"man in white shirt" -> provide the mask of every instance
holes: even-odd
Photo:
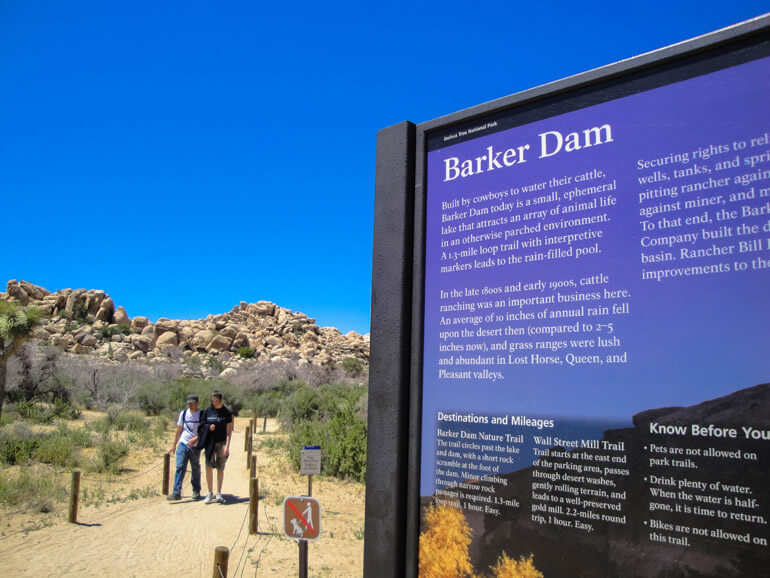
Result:
[[[180,413],[177,424],[177,429],[174,444],[168,453],[176,453],[176,471],[173,492],[166,498],[170,501],[180,500],[183,480],[186,473],[188,460],[191,467],[191,483],[193,491],[192,498],[196,500],[200,499],[201,481],[200,456],[200,449],[198,445],[198,428],[200,421],[200,411],[198,407],[198,395],[188,395],[187,400],[188,407]]]

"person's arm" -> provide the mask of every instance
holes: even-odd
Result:
[[[177,427],[175,438],[173,445],[169,451],[168,453],[174,453],[176,450],[183,428],[181,425]]]
[[[227,436],[224,454],[227,456],[229,455],[229,448],[232,434],[234,425],[233,421],[229,421],[226,425]]]

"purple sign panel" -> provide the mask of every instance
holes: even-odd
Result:
[[[770,58],[753,61],[495,133],[495,121],[480,121],[477,127],[445,135],[441,147],[428,152],[421,488],[420,565],[421,575],[501,575],[554,576],[758,576],[767,571],[770,510],[770,297]],[[450,535],[454,547],[441,546]]]

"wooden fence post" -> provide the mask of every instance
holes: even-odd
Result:
[[[218,546],[215,550],[215,558],[213,572],[213,578],[227,578],[229,550],[226,546]]]
[[[164,453],[163,479],[162,482],[162,495],[169,495],[170,468],[170,453]]]
[[[255,535],[258,531],[258,513],[259,489],[258,478],[254,477],[250,477],[250,505],[249,516],[250,520],[249,527],[249,532]]]
[[[253,429],[253,433],[256,433],[257,421],[257,411],[256,409],[252,409],[252,420],[251,424]]]
[[[250,464],[250,477],[255,479],[256,475],[256,468],[257,458],[256,454],[251,454],[250,459],[251,457]]]
[[[80,478],[81,472],[78,470],[73,470],[72,473],[71,490],[68,521],[71,523],[77,523],[79,496]]]

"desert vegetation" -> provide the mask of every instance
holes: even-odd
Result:
[[[205,406],[212,389],[223,391],[226,405],[236,414],[254,408],[260,417],[278,418],[285,434],[274,445],[273,451],[282,451],[297,468],[302,444],[323,446],[323,474],[364,481],[366,462],[367,376],[360,363],[347,362],[337,367],[321,367],[292,361],[258,362],[248,350],[237,352],[243,363],[221,375],[224,365],[219,357],[205,353],[168,355],[161,362],[110,362],[94,356],[70,354],[28,337],[37,322],[37,311],[25,319],[25,308],[5,308],[5,317],[10,312],[20,323],[23,340],[8,331],[4,335],[3,397],[6,409],[0,417],[0,503],[34,512],[48,512],[66,498],[67,472],[75,467],[108,481],[120,477],[131,453],[150,449],[156,456],[166,448],[178,411],[184,408],[187,394],[197,394]],[[84,488],[85,501],[109,498],[103,488]],[[157,494],[157,490],[134,488],[129,493],[132,498]]]

